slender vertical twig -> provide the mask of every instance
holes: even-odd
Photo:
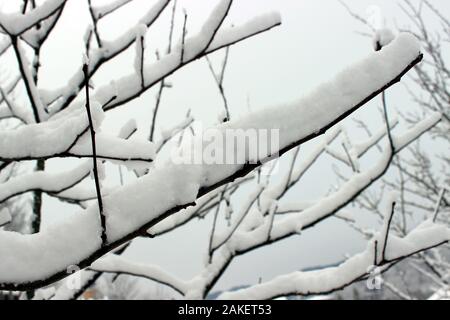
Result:
[[[167,83],[165,78],[161,80],[160,84],[156,98],[155,108],[153,114],[150,128],[149,141],[153,142],[154,138],[154,134],[156,125],[156,120],[161,102],[162,96],[164,89],[168,87]],[[177,1],[175,0],[172,10],[171,20],[167,50],[167,54],[170,54],[172,52],[172,48],[173,34],[175,22],[175,15],[176,11]],[[157,50],[156,55],[157,60],[161,59]],[[185,31],[183,30],[183,36]]]
[[[93,156],[92,154],[93,162],[93,170],[97,197],[101,224],[102,232],[101,237],[103,246],[107,243],[106,224],[106,218],[103,211],[103,204],[97,165],[97,157],[96,148],[95,129],[93,123],[91,111],[90,107],[89,86],[89,68],[88,63],[84,63],[83,67],[83,71],[86,83],[86,103],[85,105],[88,116],[89,122],[89,127],[91,136],[92,148]]]
[[[390,228],[394,213],[396,204],[396,202],[392,202],[391,209],[390,213],[389,214],[385,232],[383,245],[382,250],[382,262],[386,261],[386,251],[389,233]]]
[[[85,38],[85,52],[88,58],[89,58],[90,54],[89,56],[91,45],[91,41],[93,33],[93,31],[91,27],[88,28]]]
[[[378,242],[379,241],[375,240],[374,245],[374,266],[377,266],[378,264]]]
[[[269,225],[267,234],[267,238],[266,241],[269,242],[270,242],[271,238],[271,234],[273,227],[275,216],[276,210],[277,212],[278,205],[275,204],[270,210],[268,220],[269,218]]]
[[[25,14],[28,6],[29,0],[23,0],[23,3],[21,9],[21,13],[24,14]]]
[[[93,24],[93,29],[96,39],[97,43],[100,49],[102,46],[102,42],[99,34],[98,27],[98,22],[97,18],[94,13],[93,6],[92,8],[91,0],[88,0],[88,5],[90,14]]]
[[[184,19],[182,33],[181,53],[180,64],[182,64],[184,63],[185,47],[185,41],[187,30],[186,31],[187,23],[187,13],[188,12],[184,11]]]
[[[141,85],[142,90],[145,90],[145,81],[144,68],[144,64],[145,44],[145,40],[144,35],[140,34],[137,40],[138,41],[140,42],[139,49],[140,50],[139,57],[140,58],[139,65],[139,71],[140,75]]]
[[[342,143],[342,146],[344,150],[350,164],[353,172],[357,172],[357,170],[352,158],[347,147],[346,147],[345,143]]]
[[[19,70],[24,82],[26,91],[29,98],[33,113],[36,123],[40,123],[40,118],[36,99],[35,95],[33,93],[32,84],[29,82],[33,79],[28,79],[27,74],[25,63],[23,59],[22,53],[19,47],[18,38],[15,36],[11,36],[11,41],[17,60],[19,66]]]
[[[436,201],[435,208],[433,214],[433,222],[436,222],[438,216],[440,205],[444,196],[446,190],[444,189],[446,188],[442,188],[439,194],[437,202]]]
[[[388,112],[387,114],[387,109],[386,94],[384,90],[381,95],[382,99],[383,110],[384,118],[386,126],[387,132],[387,136],[388,138],[391,151],[393,154],[395,151],[395,149],[393,140],[390,126],[389,121]]]
[[[214,70],[212,63],[208,56],[205,57],[208,64],[208,66],[213,76],[217,86],[219,90],[224,104],[225,114],[225,119],[223,119],[223,122],[226,122],[230,120],[230,113],[228,103],[228,101],[225,94],[224,85],[223,87],[224,78],[229,56],[229,47],[227,47],[226,46],[224,59],[221,68],[219,75],[218,76]]]
[[[155,108],[153,112],[151,124],[150,128],[149,141],[153,142],[154,138],[154,134],[156,125],[156,120],[159,109],[161,103],[162,95],[163,91],[166,86],[164,78],[160,83],[160,85],[158,89],[158,94],[157,92],[156,99]],[[159,54],[157,51],[156,54],[158,60],[160,59]]]
[[[401,203],[402,223],[401,228],[404,235],[406,235],[407,231],[406,209],[405,206],[405,181],[402,169],[402,165],[401,165],[399,156],[395,157],[395,161],[397,164],[399,170],[399,174],[400,182],[399,180],[400,197]]]
[[[177,0],[175,0],[172,8],[171,23],[170,27],[169,36],[168,46],[167,53],[170,54],[172,50],[172,45],[174,26],[176,9],[177,5]]]
[[[216,228],[218,215],[220,211],[221,204],[224,198],[224,195],[226,191],[227,187],[225,187],[220,196],[214,215],[212,228],[209,241],[208,250],[209,262],[210,264],[212,260],[212,256],[214,252],[214,251],[212,247]]]
[[[120,164],[118,167],[120,181],[120,185],[123,186],[124,184],[123,174],[122,167]]]

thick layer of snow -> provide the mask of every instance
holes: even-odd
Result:
[[[19,35],[32,27],[42,20],[46,19],[48,17],[59,9],[67,0],[47,0],[41,5],[40,5],[28,12],[24,15],[20,13],[9,13],[11,14],[0,13],[0,25],[10,34],[15,35]]]
[[[25,125],[14,130],[0,131],[0,158],[4,159],[25,158],[33,158],[46,157],[67,151],[82,133],[86,131],[89,126],[85,108],[81,107],[67,109],[43,123]],[[92,115],[98,124],[103,120],[103,112],[99,104],[93,104],[91,107]]]
[[[245,130],[249,129],[256,130],[279,130],[279,148],[282,149],[289,146],[293,141],[299,140],[319,131],[325,123],[329,123],[346,113],[371,93],[379,90],[404,70],[414,60],[420,55],[420,47],[416,38],[410,34],[402,33],[396,40],[379,52],[374,52],[368,57],[356,63],[351,67],[344,70],[329,81],[322,84],[314,90],[300,99],[282,106],[271,106],[254,113],[250,113],[239,119],[219,125],[216,129],[222,132],[222,136],[226,138],[225,130],[234,129]],[[218,181],[243,167],[239,165],[212,165],[206,166],[204,175],[212,182]],[[197,145],[204,143],[207,146],[211,147],[213,143],[194,141],[193,146],[187,146],[187,150],[195,149]],[[221,148],[220,144],[227,145],[226,141],[217,141],[217,149]],[[246,156],[247,160],[251,160],[244,154],[246,150],[239,150],[241,156]]]
[[[37,172],[15,177],[0,185],[0,203],[11,197],[31,190],[41,190],[52,193],[59,192],[68,187],[71,186],[84,178],[88,175],[92,167],[92,161],[88,161],[71,170],[66,171],[59,173]]]
[[[377,30],[374,35],[373,41],[375,50],[376,49],[380,49],[377,47],[384,47],[389,44],[389,43],[395,39],[395,35],[394,34],[390,29],[386,28],[382,28],[382,29]]]
[[[23,33],[21,37],[29,44],[35,48],[39,47],[42,43],[48,36],[52,30],[56,23],[59,15],[57,11],[55,14],[44,20],[39,23],[39,28],[34,28],[30,29]],[[34,69],[33,67],[33,71],[35,71]]]
[[[77,105],[61,112],[42,123],[25,125],[13,130],[0,131],[0,159],[6,160],[13,159],[46,158],[57,156],[91,157],[92,153],[92,145],[90,137],[88,116],[84,107]],[[126,139],[99,132],[96,136],[97,152],[99,158],[115,160],[131,160],[149,162],[155,157],[155,149],[152,143],[143,139],[126,140]],[[104,114],[100,104],[94,102],[90,106],[95,130],[99,131],[100,125],[104,118]]]
[[[155,168],[151,173],[139,179],[134,183],[122,187],[105,197],[104,201],[107,226],[107,232],[109,241],[114,241],[119,239],[131,231],[151,220],[155,219],[161,214],[176,206],[191,203],[196,200],[198,191],[201,185],[202,177],[201,167],[186,165],[167,165],[161,168]]]
[[[100,132],[101,133],[96,134],[97,156],[104,159],[132,160],[149,162],[154,158],[155,154],[154,145],[150,142],[144,139],[124,139]],[[69,151],[69,153],[79,156],[88,156],[92,154],[92,145],[89,133],[85,133]]]
[[[53,195],[62,199],[80,201],[85,201],[98,199],[97,198],[95,186],[96,185],[92,184],[88,186],[81,185],[77,185],[65,191]],[[106,186],[102,186],[102,196],[106,196],[114,189]],[[54,194],[49,194],[52,195]]]
[[[98,19],[99,19],[111,13],[125,5],[131,2],[133,0],[116,0],[114,1],[109,1],[109,3],[104,4],[100,6],[93,7],[94,16]]]
[[[440,289],[429,298],[428,300],[450,300],[450,289],[448,288],[443,288],[441,289]]]
[[[238,25],[219,29],[215,37],[212,42],[208,48],[208,52],[212,52],[220,48],[223,48],[230,44],[235,43],[239,41],[252,35],[256,34],[274,27],[281,23],[281,15],[277,12],[273,12],[269,13],[263,14],[250,20],[242,25]]]
[[[5,208],[4,208],[0,210],[0,227],[5,225],[6,224],[11,221],[11,217],[9,211]]]
[[[190,45],[185,45],[183,54],[182,61],[188,61],[193,59],[200,53],[207,49],[210,43],[214,40],[215,34],[220,27],[230,8],[233,0],[220,0],[219,2],[207,20],[202,27],[199,33],[192,37],[188,37],[185,42],[185,44],[187,43]],[[182,52],[180,46],[178,46],[175,51]]]
[[[22,235],[18,233],[2,231],[0,234],[1,243],[0,248],[0,282],[24,283],[30,281],[44,279],[50,276],[57,271],[66,270],[69,266],[79,264],[80,258],[95,252],[101,245],[101,231],[100,221],[97,209],[94,206],[84,212],[80,212],[76,215],[70,217],[65,220],[63,225],[56,224],[49,227],[44,231],[37,234],[29,235]]]
[[[127,139],[137,131],[137,124],[135,119],[129,119],[121,129],[118,136],[123,139]]]
[[[179,292],[183,293],[187,290],[187,286],[185,282],[171,275],[162,269],[156,266],[152,266],[141,264],[132,263],[125,259],[117,255],[109,254],[109,255],[94,262],[91,267],[92,270],[107,272],[111,271],[113,272],[116,270],[127,270],[127,273],[132,274],[137,274],[156,281],[158,282],[167,284]]]

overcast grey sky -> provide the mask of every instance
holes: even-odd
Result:
[[[272,11],[280,12],[283,22],[282,26],[231,47],[229,65],[225,77],[225,88],[230,104],[231,117],[237,117],[249,111],[248,104],[253,111],[264,106],[290,101],[302,95],[346,66],[363,57],[372,50],[371,39],[359,35],[355,31],[367,31],[361,24],[350,17],[337,0],[236,0],[225,24],[238,24],[262,13]],[[320,264],[337,262],[343,259],[345,254],[362,250],[364,243],[351,229],[336,220],[330,220],[299,236],[236,259],[216,288],[227,288],[234,285],[257,282],[259,278],[268,279],[282,273]],[[221,101],[205,60],[200,60],[183,69],[170,78],[174,86],[163,98],[159,124],[168,127],[183,118],[188,108],[192,109],[193,116],[208,126],[214,123],[222,106]],[[155,263],[184,278],[192,277],[203,264],[211,221],[207,219],[199,222],[195,221],[175,234],[152,240],[137,240],[126,255],[137,261]],[[81,64],[81,43],[88,21],[87,1],[69,1],[60,25],[42,53],[41,85],[48,88],[64,85]],[[136,118],[143,135],[147,135],[151,110],[154,104],[155,91],[151,90],[125,108],[109,113],[105,128],[115,132],[131,117]],[[327,193],[331,184],[336,182],[329,159],[324,159],[305,177],[304,184],[289,197],[303,199],[314,198]],[[113,39],[129,26],[134,25],[139,17],[154,1],[136,0],[131,4],[99,26],[101,34],[106,38]],[[350,7],[365,16],[368,7],[374,5],[380,8],[388,26],[406,26],[407,22],[395,0],[345,0]],[[179,0],[177,31],[181,20],[181,8],[185,7],[189,15],[188,31],[194,33],[205,19],[216,1]],[[129,50],[108,67],[103,69],[94,80],[96,86],[133,71],[134,50]],[[164,48],[167,39],[170,10],[166,10],[159,21],[148,34],[149,49]],[[76,212],[77,208],[64,205],[46,197],[44,211],[50,218],[44,221],[44,226]],[[366,120],[373,129],[383,124],[377,109],[378,99],[354,115]],[[408,108],[410,103],[402,86],[398,85],[389,92],[390,102],[397,108]],[[439,7],[449,10],[449,2],[445,0],[432,0]],[[219,62],[224,52],[219,52],[212,57],[215,62]],[[59,171],[64,165],[59,162],[52,162]],[[106,0],[92,0],[93,4],[109,2]],[[0,2],[7,5],[5,0]]]

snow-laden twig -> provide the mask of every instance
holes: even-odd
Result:
[[[236,43],[253,36],[264,32],[281,24],[279,15],[275,14],[270,14],[252,20],[243,25],[230,28],[225,28],[218,31],[214,40],[207,48],[188,59],[185,58],[181,64],[180,59],[180,52],[181,48],[173,48],[172,53],[164,56],[158,61],[145,67],[144,71],[146,82],[145,88],[148,89],[165,78],[184,66],[200,57]],[[139,80],[136,74],[131,74],[118,80],[117,84],[127,89],[120,94],[115,102],[109,105],[106,110],[112,109],[117,107],[140,96],[142,92],[141,88],[134,86]],[[97,89],[95,93],[96,99],[100,101],[105,101],[110,99],[110,86],[106,85]],[[187,38],[183,47],[199,50],[193,38]]]
[[[159,267],[141,264],[131,264],[128,260],[116,255],[109,255],[94,262],[89,269],[108,273],[109,272],[116,273],[116,270],[125,270],[120,274],[137,275],[157,282],[168,286],[175,290],[181,294],[185,294],[187,290],[187,287],[185,282],[171,275]]]
[[[386,127],[384,127],[376,132],[370,136],[370,139],[365,139],[363,142],[357,141],[352,144],[352,151],[355,155],[356,158],[360,158],[366,154],[371,148],[379,143],[387,134]],[[348,158],[345,153],[333,148],[328,147],[326,151],[328,154],[337,160],[342,162],[348,165],[350,165]],[[391,120],[389,126],[391,130],[395,128],[399,123],[398,117]]]
[[[390,229],[395,210],[396,203],[394,199],[389,199],[389,206],[385,213],[385,219],[381,233],[379,244],[381,240],[381,248],[380,252],[381,256],[379,257],[375,256],[375,261],[377,265],[379,260],[382,262],[386,260],[386,250],[388,243],[388,238],[390,231]],[[390,141],[390,145],[392,149],[391,143]]]
[[[0,131],[0,161],[14,161],[44,159],[64,157],[92,158],[92,146],[89,136],[89,123],[83,107],[77,106],[66,110],[52,117],[47,121],[42,123],[25,125],[13,130]],[[97,133],[98,148],[97,153],[98,158],[128,162],[135,161],[151,162],[155,154],[153,144],[144,140],[138,140],[130,141],[107,134]],[[95,128],[99,127],[103,119],[103,112],[100,105],[92,100],[91,111]]]
[[[140,85],[143,90],[145,87],[145,76],[143,71],[144,69],[145,57],[146,39],[147,27],[144,23],[136,28],[136,38],[135,43],[136,49],[134,66],[136,74],[140,75]]]
[[[0,185],[0,203],[1,203],[13,197],[29,191],[39,190],[48,193],[53,193],[53,194],[62,192],[71,188],[87,177],[92,168],[91,161],[82,164],[69,171],[65,171],[60,173],[36,172],[21,176],[15,177]]]
[[[230,47],[226,47],[225,50],[225,54],[221,67],[220,73],[217,74],[214,69],[211,61],[209,57],[207,56],[206,55],[206,60],[209,68],[217,85],[224,104],[225,114],[226,115],[225,119],[221,119],[223,123],[230,120],[230,113],[228,105],[228,101],[225,94],[224,89],[224,77],[228,61]]]
[[[162,138],[158,141],[155,144],[155,146],[156,154],[160,152],[169,141],[170,141],[176,136],[181,133],[193,124],[194,120],[192,116],[190,111],[189,110],[185,118],[178,123],[167,129],[163,129],[162,132]]]
[[[225,188],[224,186],[212,191],[199,198],[196,202],[196,205],[180,211],[163,220],[148,230],[148,233],[154,237],[166,234],[175,229],[186,224],[194,219],[199,217],[204,212],[209,212],[213,208],[218,205],[221,195]],[[230,194],[239,186],[245,183],[253,180],[253,176],[251,175],[237,180],[229,184],[228,188]]]
[[[46,117],[44,105],[43,104],[38,90],[36,86],[35,79],[31,70],[31,66],[27,58],[25,51],[17,37],[12,36],[11,39],[12,46],[14,50],[19,67],[20,74],[25,85],[26,90],[33,112],[34,118],[36,123],[38,123]]]
[[[36,51],[39,51],[42,46],[46,41],[53,30],[59,21],[64,9],[67,2],[66,0],[60,7],[57,11],[46,19],[41,21],[34,27],[21,34],[21,38],[31,47]]]
[[[236,217],[229,229],[228,228],[224,234],[216,234],[212,239],[210,247],[210,253],[211,255],[219,248],[227,242],[238,228],[249,212],[251,208],[255,202],[259,197],[264,190],[265,186],[259,186],[254,194],[249,195],[248,199],[247,199],[239,212],[238,212]]]
[[[97,20],[101,19],[112,13],[113,13],[121,8],[127,4],[133,1],[134,0],[115,0],[100,6],[93,6],[92,9],[94,16]]]

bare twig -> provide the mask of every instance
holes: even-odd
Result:
[[[98,27],[98,20],[94,13],[93,8],[91,2],[91,0],[88,0],[88,5],[90,14],[93,24],[93,31],[95,35],[98,46],[100,49],[102,46],[102,42],[99,34]]]
[[[387,222],[385,228],[385,232],[384,236],[382,249],[381,254],[382,259],[381,262],[387,261],[386,260],[386,251],[389,233],[390,228],[393,217],[396,204],[396,202],[392,202],[391,206],[391,210],[388,217],[387,218]]]
[[[438,199],[436,202],[432,220],[434,222],[436,222],[439,212],[439,209],[443,198],[446,190],[445,188],[442,188],[439,194]]]
[[[222,192],[215,211],[212,228],[210,236],[208,249],[209,263],[211,263],[212,258],[214,251],[213,247],[212,246],[216,228],[218,215],[220,211],[221,204],[224,198],[224,194],[225,194],[227,188],[225,186],[225,188]]]
[[[102,246],[106,245],[107,241],[106,224],[106,218],[103,211],[103,203],[101,194],[100,183],[97,165],[98,165],[97,160],[96,144],[95,137],[95,130],[93,122],[92,117],[90,106],[89,91],[89,85],[88,87],[89,79],[88,63],[83,64],[83,71],[87,85],[85,86],[86,90],[86,108],[89,120],[89,125],[91,136],[92,148],[93,170],[96,189],[100,217],[102,232],[101,236],[102,240]]]

